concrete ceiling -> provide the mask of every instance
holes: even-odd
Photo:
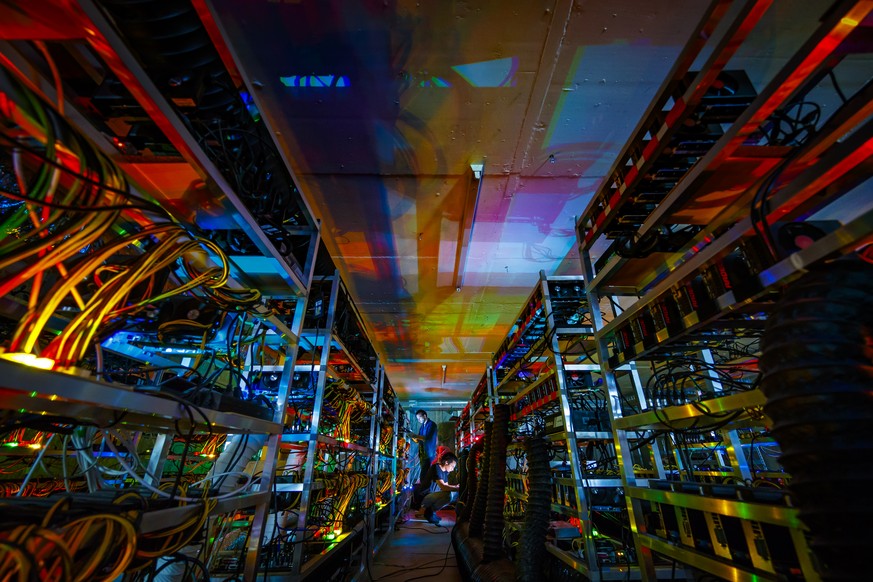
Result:
[[[707,7],[702,0],[597,1],[593,0],[389,0],[349,2],[344,0],[213,0],[213,6],[246,73],[257,87],[262,112],[277,132],[303,190],[322,222],[325,241],[358,305],[398,394],[414,398],[467,399],[543,269],[548,274],[579,274],[573,218],[582,213]],[[746,69],[759,90],[806,36],[829,3],[825,1],[777,1],[731,66]],[[480,190],[472,177],[471,164],[485,164]]]

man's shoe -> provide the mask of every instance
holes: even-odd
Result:
[[[432,509],[428,508],[425,511],[424,516],[426,521],[434,525],[440,525],[441,519],[436,515]]]

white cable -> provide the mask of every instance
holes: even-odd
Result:
[[[102,473],[113,476],[122,476],[127,474],[127,472],[107,468],[100,465],[99,461],[89,457],[86,452],[91,452],[90,443],[83,440],[80,441],[74,433],[71,437],[81,469],[82,475],[95,468]]]
[[[20,486],[19,490],[16,494],[16,497],[21,497],[29,481],[35,472],[36,468],[41,465],[42,459],[55,435],[53,433],[40,450],[37,457]]]
[[[175,495],[159,489],[153,486],[142,478],[136,472],[123,458],[120,453],[110,439],[105,442],[116,455],[117,460],[127,471],[134,479],[147,489],[159,496],[192,503],[199,503],[205,501],[207,498],[192,498]],[[246,473],[235,472],[235,474],[242,474],[248,477],[247,482],[241,487],[228,493],[214,497],[208,498],[217,501],[233,497],[241,493],[249,484],[251,480],[251,476]],[[204,482],[200,480],[198,483]]]

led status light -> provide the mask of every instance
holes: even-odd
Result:
[[[40,357],[33,354],[20,352],[12,352],[10,353],[4,353],[0,354],[0,359],[3,359],[15,362],[32,367],[48,370],[52,369],[55,363],[55,361],[49,358]]]

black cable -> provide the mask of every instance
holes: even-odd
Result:
[[[130,191],[110,186],[78,172],[46,156],[36,149],[19,140],[0,132],[0,137],[16,147],[28,152],[44,163],[60,170],[77,179],[90,185],[135,201],[142,204],[91,206],[70,206],[38,199],[34,199],[3,189],[3,194],[12,198],[62,210],[66,210],[79,212],[113,210],[137,209],[153,212],[170,219],[170,215],[161,206],[134,195]]]
[[[449,555],[452,548],[452,544],[450,540],[445,554],[443,566],[441,567],[439,571],[433,574],[413,577],[405,579],[403,582],[410,582],[414,580],[424,579],[439,576],[444,570],[448,563]]]
[[[847,104],[848,100],[846,96],[842,90],[838,81],[832,68],[830,68],[827,73],[832,81],[834,88],[841,100],[843,104]]]
[[[107,205],[95,206],[67,205],[55,202],[50,202],[43,199],[34,198],[16,193],[0,187],[0,193],[5,196],[13,199],[39,206],[44,206],[50,208],[72,212],[89,212],[112,211],[118,211],[131,209],[142,210],[153,210],[149,207],[141,206],[131,204],[121,205]]]

